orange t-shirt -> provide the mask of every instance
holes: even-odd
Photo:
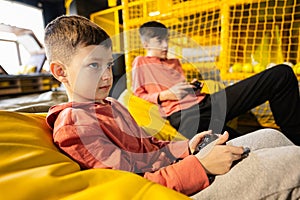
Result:
[[[181,65],[178,59],[161,59],[157,57],[143,56],[137,56],[133,62],[132,73],[132,88],[135,95],[148,101],[153,103],[158,104],[157,100],[160,92],[166,90],[179,83],[186,81]],[[165,117],[169,116],[175,112],[189,108],[197,104],[203,100],[205,96],[204,92],[197,96],[193,93],[190,93],[184,97],[180,100],[171,100],[163,101],[160,105],[160,111],[162,116]]]
[[[119,102],[111,98],[106,98],[106,104],[102,104],[93,102],[79,103],[71,102],[57,105],[52,107],[49,111],[46,119],[48,124],[53,130],[53,138],[56,145],[67,154],[81,165],[82,168],[103,168],[123,170],[143,174],[145,178],[185,194],[189,195],[199,191],[207,187],[209,183],[206,173],[201,164],[195,156],[189,155],[188,144],[188,140],[175,142],[165,141],[158,140],[148,135],[143,129],[138,126],[126,108],[122,106]],[[183,158],[180,162],[175,162],[178,158]]]

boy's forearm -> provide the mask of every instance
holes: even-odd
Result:
[[[139,89],[133,90],[134,95],[143,99],[152,103],[157,104],[158,102],[158,97],[159,93],[155,92],[157,93],[148,93],[144,90],[146,89],[141,88],[137,88]]]
[[[169,93],[168,95],[169,91],[167,90],[163,91],[158,94],[158,102],[162,102],[168,100],[169,100]]]
[[[177,191],[187,195],[190,195],[203,189],[209,186],[209,181],[204,169],[196,157],[191,155],[180,161],[174,164],[160,169],[160,170],[153,172],[147,172],[143,175],[147,179],[165,186],[169,188]]]

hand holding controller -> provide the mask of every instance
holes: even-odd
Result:
[[[193,155],[197,154],[198,152],[210,143],[219,138],[220,137],[216,134],[208,134],[206,135],[205,135],[201,142],[198,144],[194,152],[193,151]]]
[[[198,152],[210,143],[219,138],[220,137],[216,134],[208,134],[206,135],[205,135],[201,142],[198,144],[194,152],[193,151],[193,155],[197,154]],[[248,147],[244,147],[244,151],[242,155],[241,154],[241,159],[242,159],[246,158],[249,154],[250,152],[250,148]]]
[[[198,81],[194,81],[196,82],[191,83],[191,85],[196,86],[192,89],[195,91],[203,89],[202,88],[202,83]]]

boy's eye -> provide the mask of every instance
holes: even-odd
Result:
[[[161,39],[160,38],[159,43],[165,42],[168,42],[168,40],[166,39]]]
[[[112,68],[114,63],[113,62],[109,62],[105,64],[106,65],[101,66],[97,63],[92,63],[88,65],[90,67],[94,69],[100,69],[98,68],[108,69]]]
[[[90,66],[89,67],[97,69],[95,68],[99,68],[99,65],[96,63],[92,63],[88,65]]]

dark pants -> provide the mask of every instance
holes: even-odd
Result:
[[[296,144],[300,146],[300,100],[298,82],[295,75],[290,67],[285,65],[278,65],[230,86],[219,92],[209,95],[200,103],[191,107],[191,108],[174,113],[170,116],[168,118],[172,126],[188,138],[192,138],[196,133],[210,129],[217,133],[222,132],[226,123],[236,117],[267,101],[268,101],[276,123],[284,134]]]

